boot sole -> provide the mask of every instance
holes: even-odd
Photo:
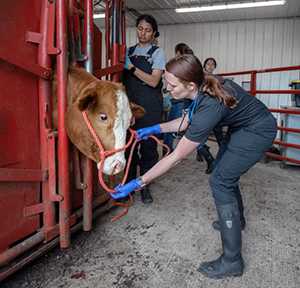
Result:
[[[141,203],[145,204],[149,204],[153,202],[153,199],[145,199],[141,201],[143,202]]]
[[[207,277],[211,279],[222,279],[226,277],[241,277],[243,275],[243,271],[236,272],[232,272],[228,274],[216,276],[210,275],[205,272],[204,271],[200,269],[200,266],[197,270],[202,274]]]

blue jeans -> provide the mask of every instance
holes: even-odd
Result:
[[[168,114],[167,121],[165,122],[169,122],[173,120],[181,117],[182,115],[183,106],[183,102],[179,103],[172,104],[172,105]],[[164,141],[163,143],[169,147],[171,153],[173,150],[173,142],[174,140],[173,133],[165,133],[164,136]]]

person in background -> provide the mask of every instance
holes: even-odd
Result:
[[[171,98],[170,103],[171,101],[171,106],[166,122],[169,122],[182,116],[183,106],[183,100],[181,99],[177,100]],[[193,50],[186,44],[184,43],[179,43],[174,47],[175,56],[179,56],[185,54],[194,54]],[[164,139],[163,143],[169,147],[171,154],[173,151],[173,146],[174,138],[173,133],[165,133],[164,135]],[[163,155],[167,154],[167,149],[163,146]],[[169,92],[167,89],[162,90],[165,94]],[[171,96],[166,96],[169,97]]]
[[[277,132],[276,120],[267,107],[259,100],[248,93],[241,87],[232,81],[227,79],[210,75],[205,75],[202,65],[198,58],[190,54],[186,54],[172,59],[166,64],[165,76],[168,83],[167,88],[175,99],[188,99],[193,102],[189,107],[188,117],[144,128],[138,130],[137,139],[146,139],[147,135],[160,133],[175,132],[183,119],[184,123],[181,127],[181,131],[186,130],[185,134],[171,154],[161,160],[144,175],[135,179],[121,187],[121,183],[115,189],[118,193],[111,193],[112,197],[116,199],[124,197],[136,189],[141,189],[154,179],[167,172],[193,151],[201,143],[205,143],[214,126],[228,126],[228,130],[225,138],[222,142],[216,159],[217,164],[209,180],[210,185],[218,213],[223,253],[218,259],[208,262],[202,262],[198,270],[207,277],[217,279],[229,276],[242,276],[244,269],[244,264],[241,252],[242,247],[241,224],[238,199],[234,190],[238,187],[239,178],[259,161],[273,143]]]
[[[207,168],[205,172],[207,174],[211,174],[214,168],[214,162],[215,160],[211,153],[210,154],[209,147],[205,143],[201,143],[197,148],[197,155],[196,157],[197,161],[202,162],[204,157],[207,163]],[[217,66],[217,62],[214,58],[210,57],[205,60],[204,63],[203,68],[204,66],[204,71],[209,74],[213,74],[213,72]],[[218,145],[220,146],[223,139],[223,136],[222,127],[213,127],[213,132],[216,138]]]
[[[141,15],[136,22],[136,28],[138,43],[128,49],[123,77],[123,81],[129,100],[143,107],[146,111],[146,115],[142,119],[137,119],[132,129],[138,129],[163,122],[163,97],[161,92],[163,84],[162,77],[165,67],[166,60],[164,51],[160,48],[151,42],[159,36],[157,21],[151,15]],[[143,175],[157,163],[159,155],[157,149],[157,143],[154,139],[150,138],[145,141],[139,142],[135,147],[130,166],[127,181],[129,182],[137,177],[137,165],[140,169],[140,175]],[[144,204],[148,204],[154,201],[147,186],[141,192],[141,199]],[[126,160],[129,157],[131,146],[125,152]]]

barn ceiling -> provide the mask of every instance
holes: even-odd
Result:
[[[182,13],[176,13],[174,8],[207,5],[234,4],[244,2],[259,2],[263,0],[251,0],[253,1],[237,0],[125,0],[126,6],[126,26],[135,26],[135,21],[139,15],[146,14],[152,15],[157,21],[159,25],[191,24],[198,23],[221,22],[266,19],[291,18],[300,17],[300,0],[286,0],[285,4],[280,6],[264,7],[257,8],[235,9],[204,12]],[[105,9],[106,1],[94,0],[94,13],[103,13]],[[100,28],[105,26],[104,19],[94,19],[96,25]]]

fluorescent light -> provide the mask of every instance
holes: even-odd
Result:
[[[103,14],[94,14],[93,17],[94,19],[98,19],[105,18],[105,13],[101,13]]]
[[[284,5],[286,1],[286,0],[276,0],[274,1],[252,2],[245,3],[229,4],[215,5],[207,6],[195,7],[185,8],[181,8],[175,9],[176,13],[196,12],[207,11],[221,10],[232,9],[246,8],[261,7],[267,6]]]

